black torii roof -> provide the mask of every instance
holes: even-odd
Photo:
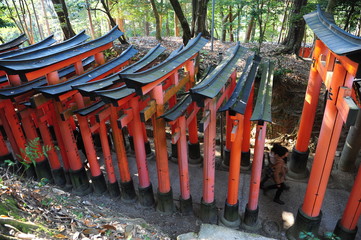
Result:
[[[361,38],[353,35],[343,30],[336,25],[334,19],[332,15],[321,10],[319,6],[318,6],[316,11],[310,13],[303,16],[308,26],[312,29],[315,34],[330,50],[338,55],[344,55],[348,57],[353,60],[360,61],[361,43]]]
[[[0,45],[0,51],[5,51],[18,46],[20,45],[27,40],[27,38],[25,34],[24,34],[20,35],[20,36],[5,43]]]

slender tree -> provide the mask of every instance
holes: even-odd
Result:
[[[59,20],[61,28],[63,32],[65,39],[68,39],[76,35],[73,29],[69,19],[67,6],[66,5],[65,0],[52,0],[52,2],[54,6],[54,8]]]
[[[183,32],[183,43],[185,46],[192,37],[191,31],[187,20],[184,15],[183,11],[180,4],[178,0],[170,0],[171,4],[176,15],[177,16],[182,28]]]
[[[162,40],[161,35],[161,27],[160,18],[157,8],[156,4],[154,0],[150,0],[151,6],[152,6],[153,12],[156,22],[156,38],[159,42],[160,41]]]
[[[301,13],[302,7],[306,6],[307,2],[307,0],[294,0],[293,5],[292,13],[289,15],[291,16],[290,21],[290,25],[289,30],[287,36],[283,42],[281,43],[286,47],[279,52],[281,53],[291,53],[298,54],[302,41],[304,35],[305,27],[305,22],[303,18]]]

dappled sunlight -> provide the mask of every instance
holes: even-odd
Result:
[[[291,227],[294,223],[295,219],[293,213],[285,211],[282,212],[283,228],[286,229],[287,229]]]

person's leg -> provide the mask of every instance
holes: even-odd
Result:
[[[282,205],[285,204],[281,199],[280,201],[280,197],[284,189],[284,183],[282,183],[281,182],[280,187],[279,186],[278,188],[276,184],[277,190],[275,196],[273,200],[275,202]]]

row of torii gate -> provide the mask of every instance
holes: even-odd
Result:
[[[22,149],[26,149],[28,141],[41,138],[34,170],[30,168],[26,173],[41,178],[53,179],[54,183],[63,187],[71,187],[75,193],[82,195],[93,191],[99,194],[108,191],[112,197],[121,196],[123,201],[133,202],[137,199],[143,207],[155,206],[159,212],[171,212],[175,210],[169,172],[167,143],[165,127],[167,122],[173,131],[171,141],[177,153],[180,183],[180,211],[185,214],[193,212],[190,190],[188,164],[203,164],[203,194],[199,216],[203,222],[217,223],[217,211],[214,198],[216,119],[217,112],[226,111],[226,136],[224,165],[229,166],[228,190],[224,211],[220,219],[223,224],[230,227],[239,228],[240,222],[238,192],[241,165],[250,165],[250,130],[252,121],[258,123],[252,165],[249,198],[242,223],[251,227],[258,224],[258,198],[267,123],[271,121],[272,63],[265,61],[262,67],[262,75],[254,108],[253,103],[254,81],[261,58],[253,54],[246,55],[246,50],[238,44],[227,51],[226,56],[216,68],[197,82],[195,77],[198,70],[195,61],[199,51],[208,42],[199,36],[170,54],[167,59],[158,64],[153,63],[165,49],[159,45],[152,49],[140,60],[130,65],[130,60],[138,51],[131,46],[112,61],[105,62],[103,51],[111,47],[114,40],[123,34],[115,28],[101,38],[86,42],[87,37],[83,32],[71,39],[55,45],[52,36],[30,47],[13,50],[25,40],[23,36],[7,44],[0,45],[0,68],[2,72],[0,95],[1,99],[0,118],[5,134],[0,139],[0,153],[2,161],[18,155],[25,161],[30,161]],[[293,178],[304,178],[307,174],[308,145],[322,81],[328,89],[328,97],[319,139],[304,201],[298,212],[295,224],[287,233],[288,238],[296,240],[302,231],[317,233],[322,218],[321,209],[341,129],[344,122],[352,124],[352,115],[358,112],[359,97],[352,86],[359,76],[358,62],[361,40],[340,30],[328,16],[319,9],[304,17],[318,38],[313,51],[313,61],[297,140],[289,167]],[[361,173],[358,174],[343,215],[333,232],[342,239],[355,239],[358,221],[361,211],[358,207],[361,199]],[[146,159],[152,152],[144,123],[151,119],[155,150],[158,184],[155,198]],[[123,129],[126,129],[135,155],[139,181],[138,191],[136,192],[129,169]],[[95,136],[99,136],[106,172],[106,178],[100,168],[93,140]],[[247,59],[240,78],[236,81],[236,63],[242,57]],[[84,150],[89,166],[91,185],[77,148]],[[114,146],[120,179],[116,177],[110,146]],[[204,133],[202,159],[198,131]],[[82,145],[75,139],[76,129],[80,130]],[[41,144],[48,147],[47,157],[41,153]],[[181,100],[176,97],[180,89],[185,93]],[[60,150],[60,158],[54,147],[54,139]],[[198,111],[202,111],[202,120],[197,119]],[[5,141],[5,136],[11,147],[11,152]]]

